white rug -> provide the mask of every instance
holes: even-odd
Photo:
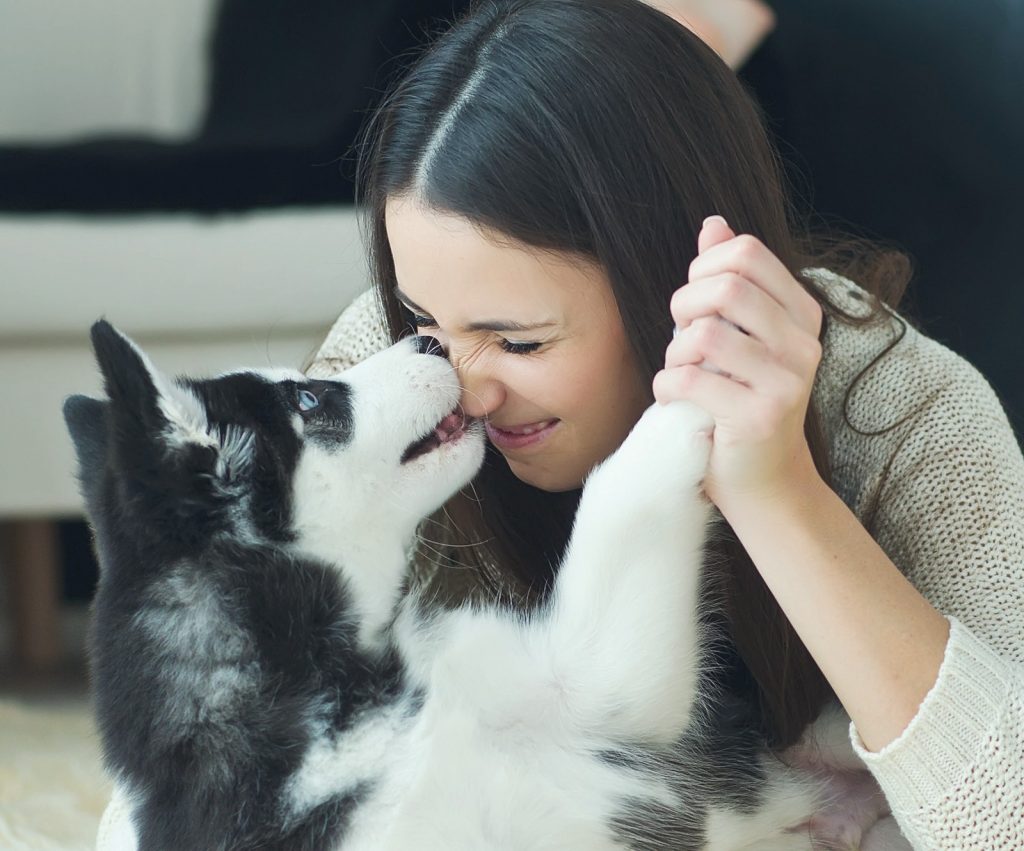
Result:
[[[109,799],[112,785],[102,772],[98,739],[89,708],[84,703],[67,709],[43,708],[0,700],[0,848],[4,851],[90,851],[94,848],[99,821]]]

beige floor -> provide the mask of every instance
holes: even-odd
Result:
[[[84,658],[84,633],[89,613],[83,605],[62,610],[61,625],[65,654],[61,666],[51,673],[30,675],[14,670],[8,654],[8,625],[0,620],[0,625],[0,712],[0,848],[4,851],[76,851],[94,848],[99,819],[109,797],[111,785],[101,769],[99,745],[88,701],[87,680]]]

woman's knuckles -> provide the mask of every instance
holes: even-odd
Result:
[[[684,364],[664,368],[655,375],[652,386],[656,400],[661,403],[672,401],[689,399],[692,395],[694,387],[701,374],[700,367],[693,364]]]
[[[724,272],[731,272],[743,275],[744,271],[756,268],[767,259],[768,250],[758,238],[750,234],[741,234],[715,246],[694,258],[689,267],[689,279],[693,280]]]

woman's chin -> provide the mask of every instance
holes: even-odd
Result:
[[[584,475],[576,471],[567,469],[554,469],[536,460],[532,462],[525,462],[506,458],[511,472],[522,482],[543,491],[555,493],[564,492],[577,489],[582,486]]]

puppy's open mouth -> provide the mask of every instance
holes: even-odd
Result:
[[[434,429],[425,436],[410,445],[404,452],[401,459],[401,464],[405,464],[432,451],[445,443],[453,442],[464,434],[471,420],[460,409],[456,410],[442,419]]]

